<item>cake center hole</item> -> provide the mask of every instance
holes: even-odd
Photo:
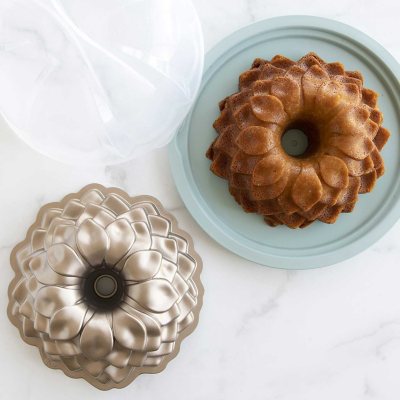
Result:
[[[281,139],[281,143],[282,147],[289,156],[300,158],[304,158],[309,156],[317,150],[319,146],[319,135],[318,130],[312,123],[300,121],[290,126],[289,126],[282,136]]]
[[[94,283],[94,290],[97,295],[102,298],[110,298],[116,293],[118,286],[116,279],[113,276],[105,274],[98,277],[97,277]]]
[[[302,155],[306,152],[309,145],[309,141],[307,136],[304,132],[299,129],[290,129],[284,133],[281,140],[282,146],[287,154],[291,156],[297,157]]]

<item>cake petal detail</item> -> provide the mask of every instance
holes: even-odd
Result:
[[[346,136],[342,135],[332,137],[329,142],[332,146],[336,147],[348,156],[357,160],[361,160],[367,157],[371,152],[374,148],[374,144],[370,139],[366,137],[354,136]]]
[[[288,115],[292,118],[296,116],[299,111],[300,107],[301,97],[301,90],[299,84],[295,81],[288,77],[284,76],[282,77],[278,77],[271,82],[271,86],[270,90],[271,94],[276,97],[282,102],[284,109]]]
[[[261,155],[266,153],[270,150],[276,145],[276,141],[274,133],[272,130],[264,127],[256,126],[252,126],[246,128],[241,131],[236,140],[237,145],[248,155]]]
[[[307,211],[312,207],[321,199],[322,195],[322,187],[320,179],[316,173],[314,168],[310,167],[306,167],[302,169],[292,188],[292,196],[293,200],[302,210]]]
[[[321,175],[324,181],[330,186],[336,188],[344,188],[348,186],[349,177],[348,176],[348,170],[346,164],[340,159],[336,157],[330,156],[325,155],[320,158],[319,163]]]
[[[310,52],[298,60],[297,65],[306,70],[310,68],[315,65],[319,66],[323,64],[323,60],[316,54],[314,52]]]
[[[283,160],[279,157],[275,155],[271,155],[266,157],[259,161],[255,167],[253,174],[253,178],[252,183],[257,186],[266,186],[271,185],[277,182],[281,177],[285,173],[286,165]]]
[[[280,125],[284,125],[287,120],[287,115],[284,110],[283,104],[277,97],[270,95],[256,95],[258,96],[253,96],[250,100],[251,107],[253,112],[256,117],[262,121],[266,122],[273,123]]]
[[[288,174],[283,174],[279,180],[274,183],[270,185],[264,186],[260,186],[252,185],[252,198],[257,201],[261,200],[261,201],[265,200],[274,199],[278,197],[284,190],[287,184],[288,180]]]
[[[310,67],[304,74],[302,78],[302,84],[304,100],[305,106],[308,107],[313,106],[316,96],[321,85],[328,80],[329,80],[329,76],[327,72],[318,64],[317,64]]]
[[[232,172],[244,174],[252,174],[252,173],[254,169],[257,164],[262,158],[261,156],[250,156],[250,157],[245,153],[239,150],[234,157],[230,165],[230,169]]]
[[[359,91],[357,86],[349,84],[347,85],[334,81],[325,81],[319,88],[316,96],[315,103],[316,108],[322,113],[329,117],[336,114],[339,107],[343,107],[349,104],[357,104],[359,100]]]

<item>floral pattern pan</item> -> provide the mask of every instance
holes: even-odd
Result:
[[[201,260],[193,248],[193,243],[188,234],[178,229],[174,218],[167,213],[156,199],[146,196],[132,198],[119,189],[90,185],[78,193],[67,196],[59,203],[48,204],[41,209],[35,222],[28,231],[26,239],[14,248],[10,259],[16,275],[9,287],[9,318],[18,329],[24,341],[39,348],[43,360],[48,367],[62,370],[69,377],[82,378],[101,390],[125,387],[140,374],[160,372],[177,353],[182,339],[192,332],[197,323],[202,302],[203,290],[200,280]]]

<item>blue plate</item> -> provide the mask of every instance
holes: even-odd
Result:
[[[288,16],[261,21],[246,27],[227,37],[207,54],[202,87],[192,110],[169,148],[171,168],[179,192],[187,208],[203,229],[218,242],[231,251],[249,260],[272,267],[291,269],[300,269],[320,267],[336,263],[352,256],[365,249],[381,237],[400,218],[400,154],[399,131],[400,125],[400,67],[393,57],[379,44],[361,32],[347,25],[334,21],[315,17],[301,16]],[[366,86],[380,93],[379,105],[384,115],[384,126],[393,133],[383,152],[386,169],[385,175],[378,180],[373,192],[359,196],[359,200],[353,213],[341,215],[335,224],[329,225],[317,222],[304,229],[292,230],[284,226],[269,228],[260,215],[244,213],[228,192],[227,182],[213,175],[209,169],[210,162],[205,156],[205,152],[216,135],[211,123],[219,116],[218,101],[236,91],[239,73],[249,68],[254,58],[259,57],[269,59],[279,53],[296,60],[310,51],[315,52],[328,62],[341,61],[348,70],[359,70],[363,73]]]

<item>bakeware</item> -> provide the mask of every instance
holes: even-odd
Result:
[[[61,369],[66,375],[75,378],[83,378],[99,389],[122,388],[134,380],[139,374],[160,372],[179,351],[180,343],[196,327],[202,302],[203,290],[200,280],[201,260],[193,248],[193,242],[187,233],[177,228],[176,220],[165,211],[159,201],[149,196],[130,197],[123,191],[94,184],[84,188],[78,193],[66,196],[61,202],[48,204],[41,209],[35,222],[29,229],[25,240],[15,247],[10,258],[16,276],[10,284],[8,314],[11,321],[18,329],[24,341],[39,348],[44,363],[51,368]]]
[[[399,139],[400,117],[400,68],[398,63],[383,47],[363,33],[347,25],[323,18],[304,16],[288,16],[261,21],[246,27],[227,37],[206,55],[204,76],[198,98],[176,137],[169,147],[171,168],[179,192],[189,211],[206,232],[222,245],[236,254],[258,263],[277,268],[296,269],[322,267],[342,261],[364,250],[378,239],[396,222],[400,215],[399,197],[400,193],[400,148]],[[291,230],[285,227],[269,228],[258,215],[244,213],[229,194],[226,182],[209,172],[209,161],[204,154],[216,135],[211,123],[219,116],[218,101],[236,91],[240,73],[248,69],[256,57],[268,59],[280,53],[294,60],[311,51],[315,52],[328,62],[340,61],[350,70],[361,70],[365,79],[365,85],[380,93],[379,104],[384,116],[384,125],[392,134],[382,153],[386,168],[385,174],[378,182],[373,192],[360,197],[354,211],[341,217],[333,226],[317,223],[303,230]]]

